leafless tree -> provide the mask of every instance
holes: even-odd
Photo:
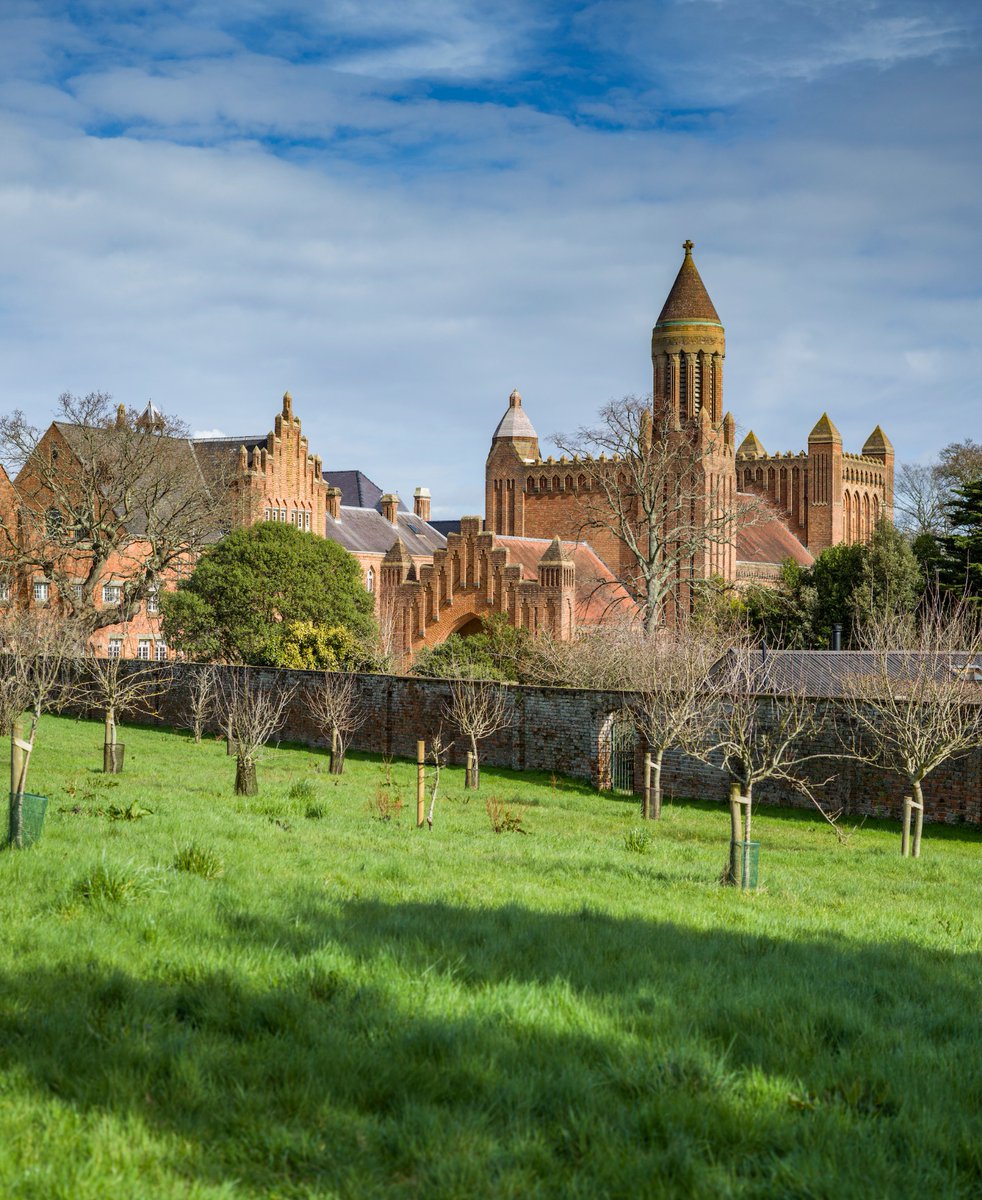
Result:
[[[920,856],[924,813],[923,780],[944,763],[982,745],[982,693],[978,680],[982,672],[982,627],[977,614],[963,602],[947,603],[939,599],[918,616],[879,615],[856,631],[860,654],[856,656],[856,670],[846,678],[844,702],[849,721],[843,732],[844,751],[863,763],[902,775],[912,789],[914,810],[913,857]],[[910,812],[905,808],[902,854],[908,855]]]
[[[306,708],[312,720],[322,734],[330,736],[331,741],[329,773],[339,775],[343,773],[345,757],[352,736],[367,718],[367,712],[359,697],[354,677],[349,674],[325,672],[316,683],[311,683],[306,690]]]
[[[0,561],[13,576],[41,575],[54,585],[57,605],[96,629],[131,619],[156,594],[166,576],[187,565],[232,522],[233,496],[230,486],[233,464],[217,458],[202,465],[182,423],[155,413],[150,417],[112,405],[109,395],[93,393],[81,398],[66,393],[59,398],[57,421],[46,431],[29,423],[22,411],[0,418],[0,460],[16,470],[16,510],[0,519]],[[96,589],[106,584],[110,571],[119,575],[121,585],[114,603],[96,604]]]
[[[439,790],[442,768],[446,765],[453,743],[444,741],[442,727],[430,741],[429,748],[430,758],[434,768],[431,776],[430,787],[430,803],[426,818],[428,829],[432,830],[433,826],[435,806]]]
[[[258,793],[257,764],[262,749],[281,727],[296,690],[294,685],[286,686],[272,680],[264,681],[254,670],[242,669],[229,674],[222,682],[220,701],[224,720],[236,757],[235,795],[254,795]]]
[[[90,654],[86,661],[85,680],[85,698],[88,703],[102,711],[104,719],[104,771],[108,774],[120,773],[123,768],[123,754],[118,738],[118,723],[123,716],[129,714],[153,715],[153,702],[170,687],[171,670],[163,664],[141,664],[114,657],[102,658]]]
[[[944,502],[948,491],[939,479],[937,467],[927,465],[906,463],[902,465],[896,476],[894,494],[894,508],[895,520],[898,527],[915,537],[921,534],[939,535],[946,531],[946,522]]]
[[[723,432],[702,424],[680,426],[669,415],[653,412],[651,399],[631,396],[604,405],[597,426],[580,428],[574,435],[556,434],[553,439],[562,451],[573,457],[575,470],[585,477],[587,486],[577,492],[582,534],[588,537],[592,530],[614,535],[625,549],[626,566],[619,572],[619,580],[638,605],[646,632],[651,633],[663,619],[667,606],[676,601],[679,584],[700,578],[707,549],[733,542],[740,525],[756,520],[763,510],[760,500],[730,491],[726,482],[710,469]]]
[[[698,740],[705,726],[707,712],[716,711],[723,682],[710,672],[728,647],[722,640],[708,637],[705,631],[697,631],[689,625],[650,634],[640,633],[634,638],[634,652],[627,660],[628,671],[624,679],[635,695],[632,709],[638,730],[646,746],[642,816],[656,820],[661,816],[663,763],[666,752],[675,747],[683,748]]]
[[[707,725],[704,735],[692,739],[686,749],[708,762],[720,762],[730,778],[731,854],[727,878],[733,883],[734,849],[742,841],[744,858],[741,876],[746,886],[751,828],[754,786],[769,780],[778,781],[807,796],[826,820],[836,829],[835,818],[826,813],[816,798],[808,765],[829,756],[814,749],[814,739],[824,724],[824,712],[799,688],[785,680],[776,686],[764,646],[748,641],[731,649],[717,668],[711,708],[707,707]]]
[[[0,654],[3,660],[0,672],[0,727],[9,731],[11,744],[10,833],[13,846],[20,847],[22,838],[23,802],[29,768],[41,716],[69,705],[78,697],[80,690],[79,666],[84,652],[87,629],[74,620],[59,618],[47,613],[22,612],[9,617],[0,628]],[[29,721],[25,729],[23,718],[29,712]]]
[[[215,708],[217,700],[218,676],[217,667],[210,665],[197,665],[187,676],[187,698],[185,706],[184,718],[188,728],[192,731],[195,743],[201,742],[204,729]]]
[[[507,689],[502,684],[471,677],[458,668],[450,679],[450,695],[444,706],[444,715],[468,742],[470,751],[465,781],[465,788],[478,789],[480,781],[479,744],[488,737],[511,724],[512,716]]]

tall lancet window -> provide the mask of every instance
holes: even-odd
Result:
[[[679,356],[679,414],[681,420],[698,417],[701,406],[702,392],[702,363],[700,355],[681,352]],[[690,366],[692,373],[690,380]]]

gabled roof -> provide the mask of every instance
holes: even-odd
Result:
[[[684,244],[685,255],[680,269],[656,322],[656,328],[665,324],[697,321],[701,323],[706,322],[722,326],[721,322],[692,258],[693,243],[687,240]]]
[[[575,571],[576,623],[582,625],[598,624],[615,616],[635,612],[635,606],[628,593],[586,542],[561,541],[559,545],[559,553],[564,556],[562,561],[572,561]],[[524,580],[538,581],[538,565],[559,539],[546,539],[500,535],[495,535],[495,545],[509,551],[509,565],[520,565]]]
[[[380,509],[383,490],[359,470],[324,470],[323,475],[326,482],[341,489],[341,506],[369,509]],[[404,503],[400,500],[399,507],[400,511],[408,511]]]
[[[446,547],[446,538],[413,513],[400,511],[394,525],[387,521],[376,509],[342,505],[340,521],[327,515],[325,536],[351,552],[386,554],[399,539],[410,555],[416,557],[431,557],[435,550]]]

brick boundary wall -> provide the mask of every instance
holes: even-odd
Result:
[[[628,693],[505,684],[512,724],[481,742],[481,764],[569,776],[601,785],[606,771],[601,744],[604,725],[632,699]],[[455,735],[443,711],[450,689],[447,681],[419,677],[360,674],[354,676],[367,718],[352,740],[352,749],[414,759],[418,737],[428,740],[442,728],[447,737]],[[826,728],[815,737],[809,751],[830,755],[811,767],[812,782],[824,784],[817,793],[826,811],[842,811],[845,815],[900,818],[905,785],[902,778],[835,755],[841,752],[834,728]],[[982,745],[960,759],[945,764],[924,781],[925,820],[982,825]],[[670,751],[663,765],[663,788],[666,799],[695,798],[726,801],[728,785],[722,770]],[[312,725],[302,699],[302,687],[316,681],[319,672],[248,668],[272,686],[276,680],[299,686],[279,735],[280,739],[326,748],[327,741]],[[184,681],[200,667],[181,663],[159,668],[172,672],[173,684],[159,702],[156,723],[181,728],[186,700]],[[811,801],[784,784],[765,783],[755,789],[755,798],[763,803],[811,808]],[[452,763],[462,764],[468,746],[458,737],[449,756]],[[640,787],[643,746],[636,749],[635,779]],[[223,666],[222,671],[242,670]]]

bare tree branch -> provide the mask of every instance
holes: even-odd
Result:
[[[295,685],[285,686],[277,682],[263,682],[254,671],[246,668],[226,674],[223,680],[220,693],[220,707],[223,714],[223,723],[236,755],[235,795],[255,795],[258,791],[256,766],[262,749],[282,725],[289,705],[296,691]]]
[[[367,718],[367,711],[359,698],[354,677],[349,674],[325,672],[317,682],[308,685],[305,692],[307,711],[319,731],[331,737],[330,774],[343,774],[345,756],[352,736]]]

